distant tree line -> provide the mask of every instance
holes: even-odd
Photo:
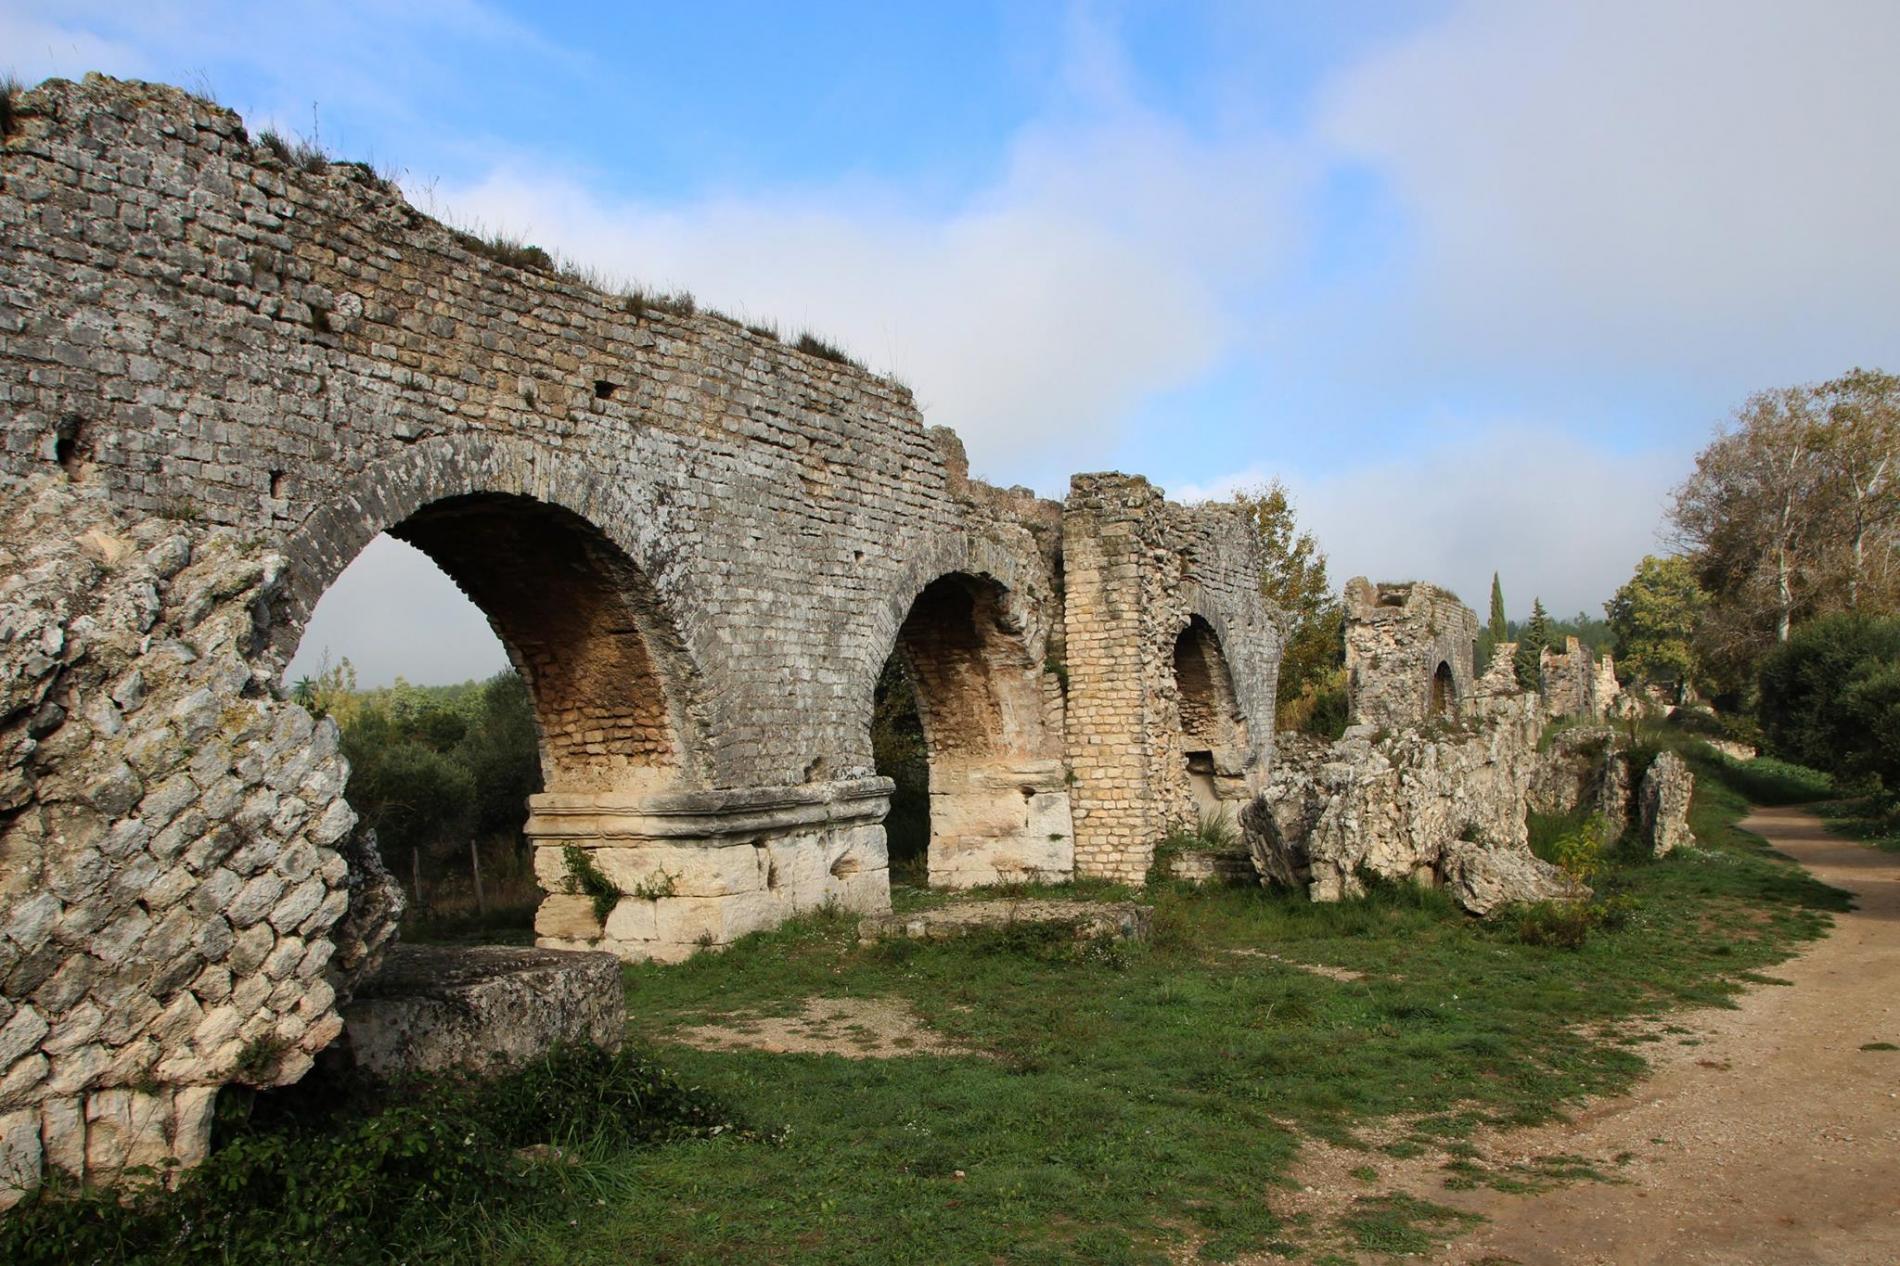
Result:
[[[483,681],[436,687],[415,686],[400,680],[386,689],[358,690],[348,660],[297,682],[292,694],[310,710],[336,719],[351,770],[346,795],[363,824],[375,830],[387,866],[405,878],[420,866],[429,876],[467,871],[471,842],[493,853],[518,853],[523,849],[527,798],[542,787],[535,723],[527,686],[515,671],[505,671]]]

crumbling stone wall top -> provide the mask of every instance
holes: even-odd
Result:
[[[1449,591],[1422,581],[1374,584],[1359,576],[1345,586],[1345,636],[1350,710],[1353,721],[1388,728],[1417,727],[1437,717],[1457,716],[1472,694],[1477,616]]]

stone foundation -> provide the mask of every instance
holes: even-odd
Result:
[[[875,777],[794,787],[712,792],[674,792],[629,798],[605,794],[543,793],[532,798],[527,832],[534,845],[536,874],[547,893],[536,918],[537,944],[547,949],[602,949],[626,960],[680,961],[701,948],[717,947],[833,901],[848,910],[875,914],[889,909],[889,873],[882,819],[887,811],[892,781]],[[603,921],[570,868],[566,849],[572,845],[621,895]]]
[[[359,985],[355,998],[344,1008],[344,1047],[353,1064],[385,1079],[451,1070],[487,1076],[518,1068],[558,1044],[587,1043],[617,1051],[627,1023],[619,960],[609,955],[507,947],[396,946],[377,971]]]
[[[1074,835],[1065,766],[1058,760],[993,768],[981,767],[963,770],[932,768],[930,791],[929,881],[932,887],[962,888],[1013,882],[1056,882],[1070,878],[1074,869]]]

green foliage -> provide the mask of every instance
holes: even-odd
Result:
[[[503,234],[484,236],[461,230],[450,229],[451,236],[459,245],[473,253],[484,256],[503,266],[552,274],[557,271],[556,263],[552,256],[543,248]]]
[[[312,1076],[293,1088],[250,1096],[229,1090],[220,1104],[217,1144],[207,1162],[179,1178],[175,1191],[149,1190],[120,1203],[104,1192],[44,1190],[0,1219],[0,1259],[21,1266],[57,1263],[137,1263],[193,1265],[205,1261],[327,1264],[342,1261],[492,1261],[489,1243],[497,1216],[533,1217],[593,1205],[568,1166],[523,1157],[520,1148],[633,1150],[670,1141],[740,1133],[718,1102],[641,1056],[582,1047],[558,1050],[518,1072],[485,1085],[437,1078],[382,1089],[358,1080]]]
[[[462,865],[469,840],[500,838],[519,843],[527,797],[541,789],[537,735],[527,686],[510,670],[485,681],[447,687],[417,687],[401,682],[384,690],[355,691],[353,669],[345,662],[297,685],[293,693],[306,707],[337,719],[352,770],[346,795],[366,826],[375,829],[387,863],[398,873],[406,873],[411,849],[430,861],[431,870]]]
[[[1672,684],[1687,692],[1700,673],[1695,640],[1709,599],[1697,581],[1690,560],[1683,555],[1663,557],[1644,556],[1632,577],[1605,606],[1619,666],[1635,681]]]
[[[1285,615],[1287,623],[1279,681],[1277,729],[1328,727],[1335,711],[1344,711],[1344,681],[1343,608],[1328,579],[1327,559],[1311,532],[1300,530],[1291,498],[1283,483],[1276,480],[1264,486],[1234,494],[1234,504],[1255,534],[1262,558],[1261,593]]]
[[[1552,643],[1552,632],[1548,615],[1539,598],[1534,600],[1532,614],[1529,620],[1517,634],[1517,647],[1514,664],[1519,685],[1526,689],[1534,690],[1539,688],[1541,675],[1541,651]]]
[[[604,922],[613,911],[624,894],[611,880],[600,871],[586,851],[576,844],[566,844],[562,850],[564,864],[576,893],[589,897],[593,911],[597,919]],[[672,895],[669,881],[666,892],[654,895]]]
[[[275,131],[265,130],[259,133],[258,144],[286,165],[313,174],[321,174],[330,166],[331,158],[315,141],[300,136],[289,141]]]
[[[1842,611],[1892,612],[1900,608],[1900,379],[1857,368],[1830,382],[1766,390],[1752,395],[1696,459],[1695,469],[1677,491],[1669,518],[1710,601],[1698,641],[1703,673],[1723,694],[1742,697],[1768,654],[1803,622]]]
[[[1630,1086],[1645,1068],[1637,1050],[1602,1035],[1604,1028],[1676,1007],[1725,1005],[1750,973],[1782,959],[1845,902],[1732,826],[1746,805],[1726,788],[1719,759],[1698,787],[1697,830],[1710,861],[1667,865],[1612,851],[1598,879],[1624,916],[1603,915],[1576,950],[1529,945],[1469,919],[1441,891],[1393,884],[1358,902],[1322,904],[1257,888],[1155,887],[1151,941],[1124,946],[1120,965],[1078,969],[1060,940],[1010,946],[988,938],[860,947],[851,921],[821,916],[742,939],[715,958],[629,968],[636,1034],[663,1043],[717,1016],[783,1014],[805,998],[882,998],[918,1014],[934,1032],[977,1053],[876,1061],[676,1048],[683,1074],[741,1106],[747,1119],[789,1126],[783,1146],[666,1148],[625,1162],[607,1209],[566,1233],[536,1239],[528,1261],[606,1260],[605,1245],[639,1244],[646,1256],[685,1264],[756,1260],[799,1266],[835,1260],[839,1243],[857,1244],[860,1262],[1017,1261],[1056,1264],[1170,1260],[1186,1237],[1213,1261],[1260,1253],[1275,1242],[1302,1241],[1304,1262],[1320,1249],[1259,1194],[1289,1174],[1299,1143],[1397,1130],[1396,1147],[1438,1151],[1484,1126],[1529,1124]],[[1430,1221],[1379,1205],[1358,1211],[1373,1242],[1392,1243]],[[1362,980],[1323,979],[1298,964],[1353,968]]]
[[[885,825],[889,855],[894,881],[921,884],[925,880],[929,832],[929,774],[927,754],[914,684],[899,655],[894,653],[885,663],[875,688],[871,735],[875,771],[892,779],[896,783]]]
[[[1184,820],[1175,822],[1153,848],[1147,880],[1151,886],[1167,879],[1173,859],[1185,853],[1216,853],[1229,851],[1239,846],[1240,836],[1232,814],[1224,809],[1211,813],[1198,811],[1192,824]]]
[[[661,870],[656,874],[639,881],[627,895],[642,900],[657,900],[675,895],[679,876],[671,872]],[[597,898],[594,906],[598,913],[600,906]]]
[[[1761,675],[1759,717],[1767,743],[1780,756],[1881,790],[1890,796],[1900,792],[1900,617],[1877,618],[1841,613],[1806,624],[1764,661]]]

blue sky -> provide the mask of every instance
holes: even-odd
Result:
[[[1900,84],[1887,65],[1900,36],[1900,5],[1856,2],[1330,3],[837,5],[496,3],[0,3],[0,65],[29,80],[93,69],[207,89],[257,127],[271,124],[397,172],[412,201],[461,224],[518,234],[616,276],[688,288],[720,308],[822,333],[913,384],[929,419],[963,434],[977,474],[1060,496],[1073,470],[1138,470],[1185,497],[1282,477],[1333,559],[1335,575],[1424,576],[1480,602],[1496,568],[1516,615],[1539,593],[1555,611],[1595,608],[1657,542],[1664,500],[1712,429],[1752,390],[1895,361],[1900,286]],[[381,549],[352,572],[313,634],[381,680],[404,666],[370,642],[416,643],[419,629],[371,630],[381,599],[415,583],[398,550]]]

